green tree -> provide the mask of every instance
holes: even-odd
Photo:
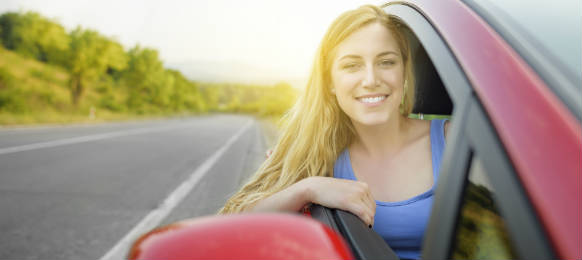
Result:
[[[118,70],[122,70],[127,67],[128,58],[121,45],[117,42],[103,36],[92,30],[84,30],[78,27],[70,33],[71,42],[70,49],[67,59],[67,69],[69,70],[71,78],[70,82],[71,96],[74,105],[78,105],[80,99],[87,85],[91,83],[99,77],[104,75],[109,69]]]
[[[122,79],[129,90],[129,96],[127,102],[130,108],[143,112],[144,107],[154,105],[165,105],[167,100],[159,95],[167,95],[166,90],[162,89],[173,81],[166,76],[162,63],[159,58],[156,50],[148,48],[143,48],[138,45],[128,51],[129,60],[127,69],[123,73]]]
[[[188,82],[184,78],[180,72],[175,70],[167,70],[166,73],[171,76],[174,80],[171,91],[170,97],[171,109],[174,111],[182,111],[185,107],[187,92],[187,86]]]
[[[3,44],[7,49],[11,49],[25,56],[34,58],[41,61],[60,65],[64,65],[64,58],[69,46],[70,39],[64,28],[58,23],[48,19],[35,12],[18,13],[11,12],[0,15],[0,37]]]
[[[172,75],[174,79],[173,85],[171,86],[170,97],[169,101],[171,109],[176,112],[180,112],[191,111],[202,112],[206,110],[206,103],[203,99],[200,91],[196,83],[190,81],[183,76],[179,71],[173,70],[166,70],[166,72]]]

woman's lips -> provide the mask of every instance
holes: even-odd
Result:
[[[367,105],[376,105],[381,103],[390,95],[380,94],[377,94],[373,95],[369,95],[361,96],[356,98],[358,101]]]

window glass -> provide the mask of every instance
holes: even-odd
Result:
[[[517,259],[515,251],[510,242],[509,234],[506,228],[506,224],[497,207],[496,200],[495,191],[489,181],[484,168],[480,160],[476,156],[472,160],[463,196],[460,214],[455,233],[451,258],[456,259]]]
[[[573,73],[579,74],[582,69],[582,28],[582,19],[580,15],[580,10],[582,10],[582,2],[578,0],[556,0],[552,1],[542,0],[535,0],[527,1],[525,5],[523,0],[475,0],[476,3],[489,3],[481,5],[489,13],[493,15],[498,19],[504,22],[504,26],[509,26],[516,32],[523,34],[528,40],[533,41],[543,46],[543,50],[539,50],[544,55],[552,55],[566,65],[569,70]],[[580,89],[582,86],[576,86]]]

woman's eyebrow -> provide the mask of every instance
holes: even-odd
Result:
[[[397,52],[393,51],[387,51],[383,52],[377,55],[377,57],[381,57],[383,56],[390,55],[390,54],[398,56],[399,54]]]
[[[350,59],[348,58],[357,59],[361,59],[361,57],[357,55],[352,54],[348,54],[348,55],[343,56],[339,59],[337,60],[340,61],[344,59]]]
[[[345,55],[338,59],[338,61],[340,61],[344,59],[360,59],[363,57],[353,54],[347,54],[349,55]],[[376,57],[380,57],[388,55],[394,55],[398,56],[399,54],[398,52],[392,51],[386,51],[377,55]]]

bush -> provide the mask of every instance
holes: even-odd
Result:
[[[58,81],[56,80],[53,72],[45,70],[33,68],[29,69],[29,74],[33,77],[45,82],[48,83],[58,84]]]
[[[99,105],[101,107],[107,109],[114,112],[119,112],[123,111],[123,107],[117,102],[116,103],[115,97],[111,94],[106,94],[108,95],[104,95],[100,98]]]
[[[0,111],[5,112],[10,112],[20,114],[24,113],[29,112],[30,109],[25,102],[26,98],[26,93],[20,90],[15,88],[9,89],[0,89]]]
[[[0,90],[13,87],[15,83],[15,79],[13,75],[7,70],[4,68],[0,68]]]

